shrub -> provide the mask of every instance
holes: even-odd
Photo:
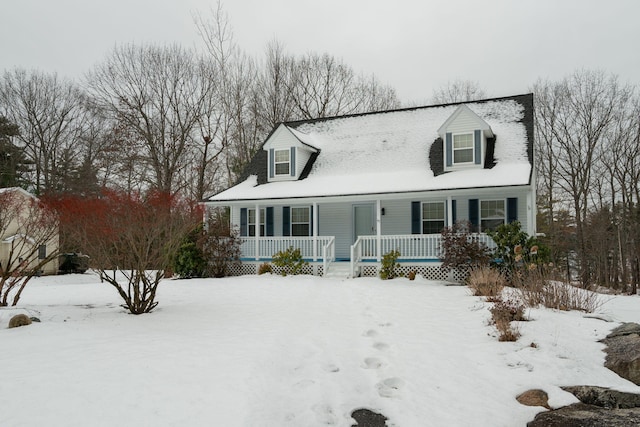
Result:
[[[272,273],[272,268],[271,264],[264,262],[266,263],[261,264],[258,269],[258,274],[261,275],[267,273]]]
[[[449,270],[459,268],[468,268],[472,266],[488,264],[490,257],[490,252],[486,245],[476,240],[471,232],[471,224],[467,221],[458,221],[451,227],[445,227],[441,233],[443,254],[440,258],[442,262],[442,268]]]
[[[468,278],[467,283],[475,296],[495,297],[500,295],[506,283],[504,276],[497,270],[486,265],[484,266],[480,266],[472,267]]]
[[[543,306],[549,308],[566,311],[571,310],[577,310],[592,313],[598,310],[604,302],[598,294],[585,289],[578,288],[570,284],[559,281],[551,280],[552,273],[545,268],[528,269],[514,276],[514,284],[519,291],[524,302],[531,307]]]
[[[516,269],[527,268],[532,264],[537,265],[548,261],[550,254],[550,250],[535,238],[528,236],[526,232],[522,231],[520,222],[516,221],[508,224],[503,224],[499,226],[494,230],[487,233],[494,240],[496,247],[493,252],[494,261],[496,261],[510,273],[514,272]]]
[[[412,270],[408,272],[407,278],[412,281],[415,280],[416,276],[416,272],[413,270]]]
[[[400,256],[400,252],[396,250],[392,250],[383,255],[381,263],[381,268],[379,274],[381,279],[385,280],[394,278],[398,276],[396,271],[400,266],[396,261]]]
[[[302,273],[303,268],[309,264],[302,258],[301,251],[299,248],[294,249],[292,245],[286,250],[277,252],[272,258],[273,265],[280,267],[282,276],[303,274]]]
[[[185,278],[204,277],[206,272],[207,264],[203,254],[200,240],[202,239],[203,231],[201,224],[194,230],[186,235],[181,245],[178,249],[174,261],[173,270],[181,278]]]
[[[518,327],[511,324],[511,322],[525,320],[524,315],[524,305],[517,300],[513,299],[498,299],[490,310],[493,323],[498,331],[499,335],[499,341],[515,341],[520,337],[520,333]]]
[[[240,263],[241,249],[241,243],[238,230],[231,227],[226,212],[222,211],[215,211],[207,218],[207,226],[203,234],[201,244],[203,256],[207,263],[206,272],[208,276],[218,278],[228,276],[234,267],[238,267]]]
[[[513,321],[525,321],[524,312],[525,306],[519,300],[510,298],[508,299],[499,299],[490,310],[492,314],[493,319],[510,322]]]

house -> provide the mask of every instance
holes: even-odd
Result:
[[[300,249],[310,264],[308,274],[328,274],[339,270],[350,276],[377,274],[382,256],[392,250],[399,250],[401,267],[406,271],[412,269],[428,278],[444,279],[446,275],[440,268],[440,231],[458,220],[470,220],[478,238],[491,246],[494,242],[485,233],[501,224],[518,220],[529,235],[535,234],[536,202],[533,150],[533,94],[527,94],[493,99],[284,123],[275,127],[236,185],[205,200],[206,207],[229,207],[232,225],[239,228],[242,239],[242,274],[255,273],[258,264],[270,260],[274,253],[292,246]]]
[[[56,274],[58,270],[57,256],[51,259],[53,254],[57,253],[59,239],[57,221],[48,214],[40,204],[38,198],[21,188],[13,187],[11,188],[0,188],[0,272],[8,268],[12,271],[35,269],[40,274]],[[41,265],[47,258],[51,260]]]

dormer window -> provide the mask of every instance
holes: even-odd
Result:
[[[474,163],[474,137],[473,133],[466,133],[462,134],[453,134],[453,165],[466,164],[470,164]]]
[[[275,158],[274,160],[275,170],[275,176],[288,176],[290,173],[290,150],[286,150],[275,150],[274,154]]]
[[[482,168],[486,162],[485,158],[488,152],[487,145],[488,138],[495,138],[491,127],[481,118],[468,107],[461,104],[437,131],[444,143],[444,172],[473,168]]]

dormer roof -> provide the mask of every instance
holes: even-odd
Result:
[[[483,131],[488,138],[494,137],[493,131],[488,123],[479,116],[465,104],[461,104],[442,125],[438,130],[438,134],[444,139],[445,134],[452,124],[459,120],[463,120],[470,125],[471,129],[478,129]]]

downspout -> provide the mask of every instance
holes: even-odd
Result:
[[[377,258],[377,263],[381,262],[381,253],[382,249],[381,238],[381,202],[379,198],[376,202],[376,238],[377,236],[376,242],[377,250],[376,248]]]
[[[318,225],[319,221],[318,214],[318,205],[316,201],[315,202],[314,200],[312,210],[313,208],[313,258],[314,262],[317,261],[317,249]]]

